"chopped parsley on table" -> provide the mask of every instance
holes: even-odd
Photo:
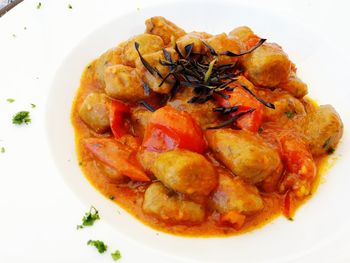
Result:
[[[27,124],[31,122],[30,115],[31,114],[27,111],[21,111],[19,112],[13,116],[12,121],[13,124],[19,125],[23,124]]]
[[[0,152],[3,153],[5,153],[5,148],[3,147],[2,146]]]
[[[121,258],[121,254],[119,250],[117,250],[113,253],[111,253],[112,259],[115,261],[119,260]]]
[[[32,108],[36,108],[36,105],[32,103],[30,104]]]
[[[89,240],[87,243],[87,245],[95,246],[99,253],[104,253],[107,249],[108,248],[107,245],[105,245],[103,241],[97,240]]]
[[[296,112],[289,111],[287,112],[285,112],[285,113],[287,117],[287,118],[292,119],[294,117],[295,113]]]
[[[9,98],[8,97],[7,102],[12,103],[16,101],[12,98]]]
[[[73,9],[72,5],[70,3],[68,6],[69,9]]]
[[[97,209],[94,207],[92,205],[89,211],[90,212],[85,213],[85,215],[82,220],[82,224],[77,226],[77,229],[81,229],[87,226],[91,226],[93,225],[95,221],[100,219],[99,213]]]
[[[36,7],[38,9],[40,9],[42,5],[42,4],[43,3],[39,2]]]

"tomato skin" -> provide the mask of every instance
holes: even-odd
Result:
[[[186,112],[177,110],[169,106],[165,106],[154,112],[146,129],[143,141],[142,146],[151,151],[161,152],[177,148],[190,150],[196,152],[201,153],[205,152],[207,146],[203,136],[202,130],[189,114]]]
[[[128,133],[129,128],[126,122],[125,121],[124,115],[129,113],[130,112],[130,108],[128,105],[121,101],[117,100],[113,100],[111,104],[110,115],[110,124],[112,132],[115,138],[118,139],[122,137],[124,135]]]
[[[214,95],[216,100],[221,106],[226,108],[235,106],[239,106],[239,110],[230,115],[233,116],[240,112],[244,112],[251,109],[255,109],[254,111],[245,115],[241,117],[236,121],[236,125],[240,128],[244,130],[252,131],[253,132],[257,132],[262,123],[263,113],[263,105],[258,101],[250,94],[241,87],[240,86],[236,86],[233,91],[223,91],[223,93],[230,96],[228,99],[223,98],[223,97],[218,95]]]

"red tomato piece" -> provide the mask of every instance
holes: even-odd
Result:
[[[189,114],[186,112],[177,110],[169,106],[165,106],[155,111],[151,117],[145,132],[144,140],[142,144],[147,150],[161,152],[177,148],[186,149],[203,154],[207,146],[203,136],[202,130]]]
[[[111,104],[110,115],[110,124],[113,135],[114,135],[117,139],[128,133],[129,128],[126,122],[125,121],[125,114],[127,114],[130,112],[130,108],[128,105],[121,101],[117,100],[113,100]]]
[[[253,132],[257,132],[261,124],[263,115],[263,105],[258,101],[250,94],[241,87],[236,86],[233,91],[224,91],[224,93],[230,96],[228,99],[226,99],[219,95],[215,95],[215,98],[221,106],[226,107],[240,106],[238,110],[231,115],[233,116],[237,114],[237,113],[246,111],[251,109],[255,109],[254,111],[245,115],[241,117],[236,121],[236,125],[241,129],[248,130]]]

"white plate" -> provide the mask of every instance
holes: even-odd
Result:
[[[342,48],[350,39],[340,39],[341,26],[336,24],[323,28],[335,30],[327,34],[328,40],[316,25],[323,25],[320,17],[308,15],[308,5],[300,5],[300,10],[283,4],[276,11],[277,1],[262,5],[255,2],[255,7],[217,1],[199,4],[192,1],[144,7],[131,2],[122,7],[112,1],[106,1],[104,6],[98,5],[98,1],[74,1],[72,10],[65,4],[54,2],[43,2],[42,9],[37,10],[35,1],[29,1],[14,10],[13,21],[9,14],[0,20],[1,38],[8,51],[3,53],[4,60],[0,62],[0,71],[7,70],[2,80],[1,95],[4,113],[0,118],[0,125],[8,130],[0,130],[0,148],[4,144],[7,149],[6,154],[0,155],[1,173],[4,177],[0,192],[1,204],[11,215],[0,228],[4,236],[1,242],[0,262],[15,262],[23,260],[33,262],[111,262],[109,256],[100,256],[84,244],[89,238],[97,238],[107,241],[111,249],[121,248],[125,262],[165,262],[195,261],[204,262],[310,262],[327,258],[345,260],[350,258],[346,250],[349,245],[349,212],[348,208],[350,178],[346,174],[349,157],[349,133],[347,128],[350,121],[347,106],[350,96],[349,89],[344,85],[347,81],[346,68],[350,60]],[[310,95],[320,103],[331,103],[337,108],[345,124],[344,140],[336,153],[339,158],[314,197],[298,211],[294,223],[280,218],[263,228],[241,236],[227,238],[195,239],[176,237],[157,232],[143,225],[98,193],[86,180],[80,171],[76,161],[72,129],[69,118],[72,102],[82,71],[87,64],[105,50],[134,34],[143,33],[145,19],[154,15],[164,15],[189,31],[196,30],[218,33],[229,30],[240,25],[249,25],[260,35],[281,44],[298,67],[299,74],[310,86]],[[28,106],[35,102],[39,107],[31,110],[33,117],[33,125],[17,129],[9,125],[11,113]],[[94,204],[101,213],[102,221],[92,228],[76,231],[74,227],[90,204]],[[327,5],[321,4],[310,8],[326,13]],[[16,248],[5,246],[5,240],[17,241]],[[15,97],[16,101],[13,105],[4,103],[7,97]],[[99,28],[91,21],[91,17],[98,20]],[[84,206],[75,198],[73,192],[83,201]],[[49,145],[43,140],[48,135]],[[118,16],[111,11],[118,9]],[[65,185],[59,178],[64,177]],[[297,20],[295,10],[299,11]],[[50,148],[53,154],[47,153]]]

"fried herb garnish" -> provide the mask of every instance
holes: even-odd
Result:
[[[292,119],[295,115],[295,112],[291,111],[287,111],[289,112],[285,112],[285,116],[286,115],[288,119]]]
[[[248,54],[252,52],[262,45],[266,40],[267,39],[260,39],[256,46],[255,46],[247,51],[237,54],[230,51],[226,51],[220,54],[221,55],[233,57],[242,56]]]
[[[275,109],[275,105],[271,103],[265,101],[261,98],[259,97],[255,94],[247,87],[245,85],[241,85],[244,90],[245,90],[250,94],[257,100],[263,104],[265,106],[272,109]]]
[[[153,67],[144,59],[139,50],[139,43],[137,42],[135,42],[134,45],[137,52],[143,65],[152,75],[156,74],[160,77],[163,78],[159,71],[154,67]]]
[[[235,115],[226,121],[216,126],[206,128],[209,129],[219,129],[227,126],[231,124],[241,117],[247,114],[251,113],[256,110],[254,109],[249,109],[249,110],[242,112],[239,113]]]
[[[154,106],[152,106],[145,101],[144,100],[140,100],[142,101],[139,101],[139,104],[143,106],[147,109],[152,112],[153,112],[157,111],[152,107]]]
[[[150,89],[149,85],[145,82],[144,81],[142,82],[145,95],[148,96],[150,95]]]
[[[164,60],[159,61],[160,65],[169,69],[168,73],[163,77],[156,67],[152,67],[141,54],[139,50],[139,43],[135,42],[135,47],[143,65],[152,75],[158,75],[161,80],[158,85],[159,87],[166,83],[173,84],[167,99],[171,100],[180,89],[192,89],[194,95],[186,102],[202,104],[212,99],[214,95],[222,97],[229,100],[230,96],[226,91],[233,91],[238,86],[240,86],[257,100],[265,106],[275,110],[274,104],[267,102],[255,94],[247,87],[243,85],[230,85],[237,81],[242,72],[240,68],[235,63],[222,65],[217,65],[218,56],[229,56],[234,57],[244,55],[254,51],[264,43],[267,39],[260,39],[256,46],[242,53],[238,54],[228,51],[218,54],[213,47],[204,41],[203,44],[209,50],[205,53],[193,53],[194,44],[190,43],[184,47],[183,53],[180,52],[177,45],[174,46],[177,53],[180,58],[176,61],[173,60],[169,51],[163,48]],[[217,126],[211,127],[208,129],[215,129],[224,127],[234,122],[239,118],[246,114],[253,112],[255,109],[250,110],[233,115],[230,119]],[[214,108],[213,111],[225,114],[233,113],[237,111],[239,107],[237,104],[230,108]],[[155,109],[145,101],[138,102],[149,110],[153,112]]]

